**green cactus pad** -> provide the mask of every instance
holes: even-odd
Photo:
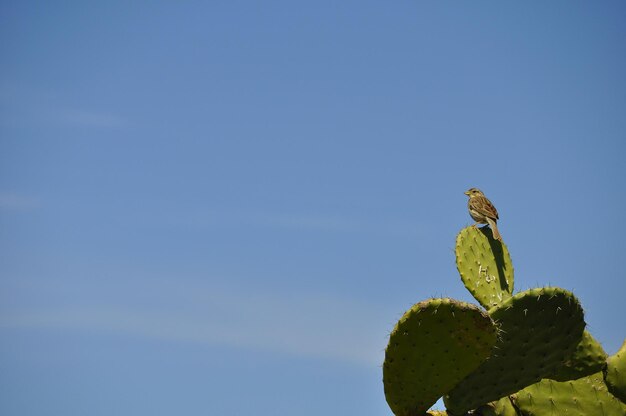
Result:
[[[517,416],[517,412],[512,403],[509,397],[505,397],[493,403],[494,403],[494,416]]]
[[[581,342],[577,346],[573,354],[551,375],[548,378],[558,381],[565,381],[577,379],[583,377],[589,376],[603,370],[606,364],[607,355],[598,341],[594,339],[592,335],[585,329]]]
[[[432,299],[416,304],[403,315],[391,333],[383,367],[383,380],[386,399],[393,412],[398,416],[410,416],[423,415],[438,399],[483,362],[490,354],[492,348],[496,342],[497,334],[495,325],[487,312],[474,305],[449,299]]]
[[[505,244],[493,239],[491,231],[488,227],[478,228],[471,226],[461,230],[457,237],[455,251],[457,268],[464,284],[481,305],[489,309],[510,298],[513,290],[514,280],[513,267],[509,253]]]
[[[609,393],[603,380],[602,372],[593,375],[570,381],[561,382],[545,379],[524,389],[511,397],[516,406],[524,416],[563,415],[574,416],[621,416],[626,415],[626,406]]]
[[[449,414],[462,414],[483,404],[502,398],[534,383],[551,374],[566,358],[572,354],[582,337],[585,325],[583,311],[577,299],[569,292],[559,288],[543,288],[530,290],[517,294],[489,311],[490,316],[500,325],[499,337],[494,350],[494,354],[454,388],[444,399]]]
[[[474,413],[475,415],[484,416],[519,416],[511,401],[508,396],[502,398],[498,400],[479,407]]]
[[[605,380],[610,392],[622,401],[626,403],[626,340],[624,342],[616,354],[611,356],[607,360],[607,366],[605,372]]]

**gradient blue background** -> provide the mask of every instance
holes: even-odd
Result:
[[[456,233],[471,222],[463,193],[470,186],[481,187],[501,212],[500,228],[514,259],[517,291],[550,283],[575,291],[585,307],[590,330],[612,354],[625,338],[626,164],[626,7],[623,2],[532,2],[232,1],[200,2],[1,2],[0,14],[0,413],[7,415],[317,415],[322,414],[391,415],[383,396],[381,365],[389,331],[406,308],[427,297],[445,296],[474,301],[459,281],[452,252]]]

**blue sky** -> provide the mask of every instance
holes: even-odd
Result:
[[[391,415],[383,396],[381,366],[388,333],[406,308],[433,295],[474,301],[459,281],[452,250],[457,231],[471,223],[463,191],[474,185],[484,190],[500,211],[500,229],[514,260],[517,291],[550,283],[574,291],[584,305],[590,330],[612,354],[626,337],[624,301],[626,277],[623,267],[626,191],[626,6],[621,2],[478,3],[345,1],[291,2],[284,1],[142,2],[4,2],[0,6],[0,379],[0,413],[15,415],[133,415],[210,414],[303,415],[334,414]]]

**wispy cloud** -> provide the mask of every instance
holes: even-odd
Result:
[[[80,127],[103,128],[115,128],[124,126],[128,124],[126,119],[120,115],[106,109],[102,109],[100,105],[86,106],[77,106],[63,101],[57,93],[35,89],[28,86],[4,83],[0,87],[0,105],[3,109],[0,121],[3,125],[14,126],[30,126],[34,125]]]
[[[25,210],[32,209],[38,206],[38,202],[36,199],[29,197],[12,193],[0,192],[0,209],[11,210]]]
[[[196,214],[190,213],[170,219],[175,224],[198,228],[214,227],[236,227],[245,226],[290,229],[301,231],[337,232],[346,233],[402,234],[416,235],[424,232],[423,224],[418,221],[386,218],[361,218],[336,215],[319,215],[302,213],[298,214],[288,213],[264,213],[242,212],[236,213],[230,212],[226,213],[216,212]],[[162,217],[158,222],[163,223]]]
[[[77,126],[108,128],[120,127],[126,124],[124,119],[118,115],[110,113],[87,110],[71,109],[67,108],[51,113],[51,117],[55,119],[57,122],[68,125]]]
[[[414,221],[405,221],[394,219],[360,219],[334,216],[330,217],[321,216],[299,215],[275,215],[262,217],[259,221],[265,225],[285,228],[326,231],[349,232],[361,232],[379,234],[419,234],[422,230],[421,225]]]
[[[260,224],[265,225],[284,228],[308,229],[342,231],[357,231],[363,228],[363,224],[354,219],[329,216],[301,215],[280,214],[276,215],[262,215],[255,218]]]
[[[84,306],[5,311],[0,318],[0,327],[11,328],[94,330],[120,332],[148,338],[266,350],[300,356],[328,359],[368,366],[380,365],[383,359],[383,350],[386,342],[385,335],[389,325],[384,312],[371,305],[348,300],[306,296],[276,296],[264,294],[238,294],[212,290],[195,288],[184,293],[184,306],[177,310],[111,306]],[[180,297],[180,292],[173,297]]]

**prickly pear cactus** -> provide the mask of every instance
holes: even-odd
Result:
[[[607,359],[607,366],[605,372],[605,380],[610,392],[624,402],[626,402],[626,342],[625,340],[621,347],[616,354]]]
[[[474,413],[475,415],[484,416],[518,416],[517,410],[514,407],[509,397],[507,396],[499,400],[491,402],[479,407]]]
[[[532,289],[516,295],[490,310],[489,314],[499,325],[499,338],[491,356],[472,373],[451,390],[444,400],[449,413],[455,415],[464,413],[481,405],[501,398],[538,381],[554,372],[568,356],[572,354],[582,337],[585,325],[582,308],[576,298],[569,292],[559,288],[546,287],[541,289]]]
[[[520,411],[522,415],[529,416],[560,415],[583,416],[621,416],[626,415],[626,406],[609,393],[603,379],[602,372],[590,376],[570,381],[561,382],[545,379],[524,389],[512,396],[512,400]]]
[[[560,367],[556,369],[554,373],[546,377],[558,381],[564,381],[576,379],[583,377],[592,375],[602,370],[606,364],[607,355],[602,347],[586,329],[581,340],[577,346],[573,354],[565,360],[565,361]]]
[[[457,268],[466,287],[483,307],[488,309],[511,297],[514,283],[513,265],[506,245],[494,239],[488,227],[478,228],[471,226],[461,230],[457,237],[455,251]]]
[[[564,289],[550,287],[530,290],[513,295],[513,268],[507,246],[493,239],[490,228],[467,227],[458,234],[455,251],[457,267],[464,284],[486,310],[473,305],[449,299],[431,299],[417,304],[404,314],[391,333],[383,367],[383,380],[386,399],[396,416],[471,415],[480,416],[543,416],[578,415],[626,416],[626,357],[626,341],[617,354],[608,358],[602,347],[585,329],[583,310],[576,297]],[[443,395],[447,411],[427,411]]]
[[[386,399],[393,412],[398,416],[413,416],[422,415],[444,394],[488,357],[496,341],[496,327],[487,313],[476,306],[450,299],[431,299],[417,304],[407,311],[397,324],[390,336],[383,367],[383,379]]]

